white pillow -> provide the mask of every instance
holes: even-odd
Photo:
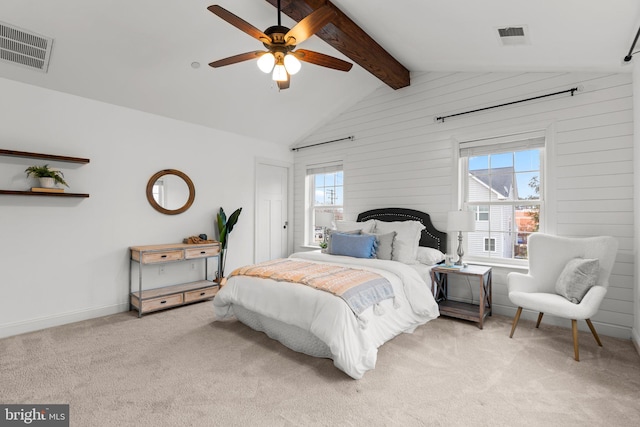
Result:
[[[435,265],[445,260],[445,254],[438,250],[434,248],[427,247],[423,247],[419,246],[417,250],[417,260],[421,263],[427,265]]]
[[[570,301],[575,304],[579,304],[590,288],[596,285],[598,277],[599,267],[599,263],[598,259],[592,259],[574,258],[568,262],[557,280],[555,288],[556,292]]]
[[[375,233],[380,234],[390,233],[394,231],[397,233],[394,239],[393,245],[392,260],[402,262],[408,264],[417,264],[417,252],[422,230],[426,227],[418,221],[405,221],[387,222],[375,220]]]
[[[375,220],[370,220],[362,222],[351,221],[345,220],[340,220],[336,221],[336,230],[340,232],[356,231],[360,231],[363,233],[371,233],[375,225]]]

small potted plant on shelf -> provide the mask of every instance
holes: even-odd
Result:
[[[31,166],[24,170],[26,171],[27,177],[34,177],[39,179],[40,186],[44,188],[53,188],[57,184],[61,184],[69,187],[65,180],[62,172],[58,169],[50,168],[48,164],[43,165],[45,166]]]

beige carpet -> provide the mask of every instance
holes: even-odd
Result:
[[[510,318],[491,316],[482,331],[469,322],[440,318],[420,327],[414,334],[397,337],[380,348],[377,367],[356,382],[334,367],[331,360],[311,358],[294,352],[241,324],[213,322],[211,301],[137,318],[134,313],[124,313],[0,340],[0,403],[70,403],[71,426],[267,426],[318,425],[377,426],[381,425],[424,426],[631,426],[640,424],[640,359],[631,342],[602,336],[604,347],[599,348],[590,334],[581,333],[581,362],[572,361],[571,330],[548,326],[536,330],[531,322],[521,321],[513,340],[508,338]]]

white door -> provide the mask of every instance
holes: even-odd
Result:
[[[256,168],[256,181],[257,203],[255,263],[288,256],[288,234],[289,230],[288,221],[288,179],[289,169],[284,166],[258,162]]]

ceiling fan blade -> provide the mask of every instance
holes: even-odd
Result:
[[[218,5],[210,5],[207,9],[227,22],[254,38],[262,42],[271,43],[272,39],[262,31],[230,12]]]
[[[209,63],[209,66],[215,68],[233,64],[253,59],[257,59],[261,56],[267,52],[263,51],[251,51],[253,52],[248,52],[236,55],[219,60]]]
[[[333,69],[343,71],[348,71],[352,68],[353,64],[334,57],[317,52],[303,49],[299,49],[291,53],[301,61],[314,64]]]
[[[303,19],[290,30],[287,33],[284,38],[286,45],[295,45],[300,43],[309,38],[328,23],[336,14],[336,12],[328,6],[323,6],[310,14]]]

